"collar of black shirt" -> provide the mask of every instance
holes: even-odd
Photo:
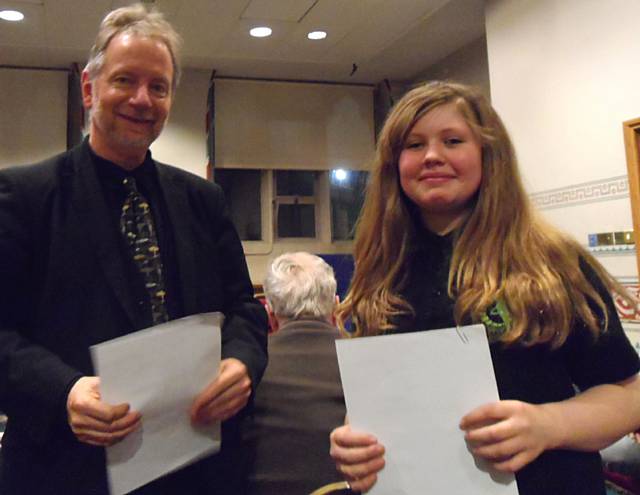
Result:
[[[148,190],[153,187],[156,177],[156,167],[150,151],[148,151],[142,164],[130,171],[124,169],[115,163],[101,157],[94,152],[89,145],[87,140],[84,144],[88,147],[89,153],[99,179],[100,183],[108,187],[123,188],[122,183],[125,178],[130,177],[134,178],[139,189],[142,191]]]

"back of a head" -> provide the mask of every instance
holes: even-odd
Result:
[[[320,257],[304,252],[282,254],[273,261],[269,268],[267,276],[264,282],[264,290],[267,301],[272,310],[277,317],[289,320],[309,319],[329,321],[334,311],[336,290],[337,285],[332,268]]]
[[[132,5],[120,8],[112,11],[106,15],[101,24],[93,46],[90,51],[89,59],[85,68],[92,80],[99,74],[104,64],[105,51],[112,39],[121,34],[132,34],[138,36],[155,39],[165,44],[170,53],[173,67],[172,90],[175,91],[180,77],[179,51],[182,41],[179,35],[161,13],[154,10],[148,10],[141,2]]]

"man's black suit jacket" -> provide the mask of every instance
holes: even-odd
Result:
[[[6,486],[17,486],[17,493],[100,493],[104,488],[104,450],[77,442],[68,426],[65,407],[68,390],[79,376],[94,374],[89,353],[89,346],[139,329],[132,306],[136,303],[127,280],[118,231],[113,228],[86,142],[72,150],[38,164],[0,171],[0,409],[10,417],[2,445],[2,477]],[[223,194],[217,185],[171,166],[157,164],[158,181],[164,195],[174,236],[180,286],[185,315],[209,311],[223,311],[226,317],[222,333],[222,358],[235,357],[247,365],[254,386],[259,382],[266,363],[266,319],[262,306],[255,300],[240,241],[225,210]],[[226,447],[223,427],[223,453]]]

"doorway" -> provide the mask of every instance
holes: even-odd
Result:
[[[629,188],[632,210],[633,225],[636,248],[636,260],[639,278],[640,276],[640,251],[639,246],[640,242],[640,118],[623,122],[623,127],[625,146],[628,174]]]

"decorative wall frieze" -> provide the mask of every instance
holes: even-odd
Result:
[[[559,188],[551,189],[531,194],[530,198],[534,205],[540,210],[546,210],[596,202],[609,201],[629,197],[629,188],[628,177],[625,175],[605,179],[581,183]]]

